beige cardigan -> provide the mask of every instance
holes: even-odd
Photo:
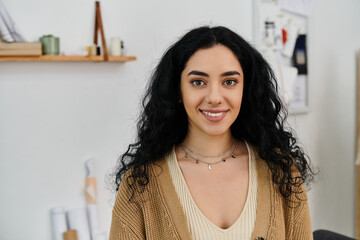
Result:
[[[173,239],[190,240],[191,238],[187,225],[186,217],[184,213],[171,179],[170,172],[165,157],[150,167],[149,182],[144,192],[135,192],[134,196],[130,202],[131,191],[126,182],[126,176],[121,183],[112,213],[112,221],[109,240],[145,239],[156,240],[171,240]],[[271,178],[271,174],[266,163],[253,150],[256,164],[258,187],[258,199],[256,219],[255,225],[251,240],[256,240],[260,239],[269,240],[309,240],[313,239],[306,192],[302,185],[303,194],[297,197],[303,199],[297,207],[289,208]],[[298,198],[293,197],[294,200]]]

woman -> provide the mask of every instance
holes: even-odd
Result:
[[[306,194],[304,186],[311,178],[313,174],[305,155],[290,132],[284,129],[284,120],[286,115],[282,108],[273,73],[268,64],[256,50],[237,34],[224,27],[200,27],[189,32],[167,50],[154,72],[143,102],[144,109],[138,124],[138,138],[136,143],[129,145],[128,150],[121,156],[121,163],[116,176],[118,194],[113,211],[110,239],[267,239],[312,239],[312,233]]]

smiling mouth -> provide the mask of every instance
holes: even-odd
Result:
[[[214,113],[201,110],[201,112],[209,116],[214,117],[218,117],[226,113],[224,112],[222,112]]]
[[[224,117],[225,119],[226,113],[230,110],[218,109],[209,109],[203,110],[199,109],[202,114],[204,117],[206,119],[212,122],[220,122]]]

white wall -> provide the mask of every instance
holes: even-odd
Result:
[[[356,55],[360,48],[360,32],[359,28],[360,18],[360,2],[356,0],[335,1],[318,0],[314,2],[312,17],[309,22],[308,56],[309,66],[309,89],[310,113],[306,115],[301,115],[292,120],[300,138],[306,147],[309,155],[314,163],[321,171],[316,182],[309,193],[310,199],[311,215],[314,229],[324,228],[336,231],[350,236],[354,235],[355,201],[355,170],[354,166],[355,152],[356,121],[356,91],[357,67]]]
[[[56,204],[61,204],[68,208],[85,206],[84,181],[85,171],[83,163],[87,156],[94,156],[99,160],[97,177],[99,193],[101,229],[108,231],[110,226],[112,203],[112,193],[107,191],[103,176],[114,166],[117,159],[134,137],[136,119],[140,96],[152,69],[166,48],[188,29],[204,24],[225,25],[242,34],[247,38],[251,38],[252,12],[251,0],[241,1],[226,0],[222,1],[174,1],[162,0],[146,1],[132,0],[124,1],[106,0],[101,5],[106,37],[118,36],[124,39],[128,54],[138,56],[138,61],[126,63],[0,63],[0,188],[1,192],[0,205],[0,239],[18,240],[29,239],[50,240],[50,222],[49,209]],[[77,52],[93,41],[94,2],[82,0],[73,1],[67,0],[58,1],[38,0],[31,1],[19,0],[3,0],[3,2],[25,36],[32,41],[45,34],[51,33],[61,38],[61,49],[67,53]]]
[[[129,54],[138,56],[138,61],[121,64],[117,63],[0,63],[0,239],[50,239],[49,209],[59,203],[69,208],[83,206],[85,201],[83,189],[85,172],[83,162],[87,156],[95,156],[98,160],[98,180],[101,228],[108,231],[110,226],[112,193],[106,190],[104,176],[114,165],[117,158],[133,139],[139,99],[151,71],[167,46],[188,29],[203,24],[222,24],[232,28],[249,39],[252,35],[252,17],[251,0],[241,1],[230,0],[220,1],[168,1],[164,0],[146,1],[121,1],[109,0],[101,3],[106,37],[119,36],[123,38]],[[314,163],[322,171],[309,194],[313,229],[324,228],[352,236],[354,231],[355,177],[353,164],[355,148],[356,70],[355,52],[360,48],[360,35],[358,24],[360,20],[360,2],[356,0],[338,1],[315,0],[309,25],[308,48],[310,113],[289,118]],[[93,35],[94,7],[93,1],[2,0],[26,37],[32,41],[44,34],[52,33],[61,38],[61,49],[68,53],[77,52],[90,43]]]

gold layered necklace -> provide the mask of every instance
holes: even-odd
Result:
[[[231,157],[233,158],[237,158],[234,155],[234,153],[237,148],[237,144],[234,140],[230,147],[229,147],[222,153],[218,155],[214,156],[202,155],[204,154],[196,153],[196,152],[192,150],[183,143],[181,145],[182,148],[185,153],[185,157],[186,159],[190,158],[196,161],[197,164],[201,163],[200,162],[208,165],[209,170],[212,170],[212,165],[215,165],[222,162],[226,162],[227,159]],[[194,156],[195,154],[204,158],[218,158],[221,157],[222,158],[220,160],[213,162],[208,162],[203,160],[198,157]],[[235,143],[235,146],[231,152],[227,155],[226,156],[225,154],[229,151],[230,151],[234,145]],[[222,156],[225,155],[224,157],[222,157],[220,156]]]

